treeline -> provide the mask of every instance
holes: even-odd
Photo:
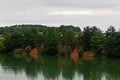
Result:
[[[24,32],[29,29],[31,28],[35,28],[36,29],[40,32],[43,32],[46,28],[47,27],[49,26],[39,25],[15,25],[13,26],[8,26],[0,27],[0,34],[9,33],[18,31],[19,32]],[[75,27],[71,25],[67,26],[62,25],[58,27],[58,30],[61,32],[66,30],[70,28],[77,32],[81,31],[79,27]]]
[[[79,27],[75,27],[71,25],[70,26],[66,26],[62,25],[59,27],[51,27],[40,25],[14,25],[16,26],[4,27],[0,27],[0,35],[1,33],[0,42],[0,52],[4,52],[4,51],[8,52],[11,51],[15,51],[19,49],[23,49],[22,50],[22,53],[27,54],[31,51],[31,49],[35,48],[35,47],[39,48],[40,52],[40,54],[53,55],[61,55],[68,56],[73,50],[75,46],[75,45],[79,45],[82,47],[79,51],[79,55],[82,55],[84,51],[92,51],[94,52],[96,56],[102,56],[115,57],[119,57],[120,55],[120,31],[116,31],[114,27],[112,26],[111,26],[104,32],[95,26],[91,27],[88,26],[83,29],[83,32]],[[17,53],[21,53],[21,52],[17,52]]]

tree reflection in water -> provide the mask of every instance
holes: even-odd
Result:
[[[95,59],[91,60],[80,58],[79,58],[77,66],[76,64],[72,59],[64,57],[60,57],[42,56],[39,57],[38,60],[35,60],[29,56],[27,56],[24,58],[16,58],[11,55],[7,55],[1,54],[0,57],[0,61],[1,69],[5,71],[7,73],[18,75],[19,74],[25,73],[28,79],[35,80],[43,79],[48,80],[82,80],[120,80],[120,63],[120,59]],[[21,76],[21,78],[23,77],[25,76]]]

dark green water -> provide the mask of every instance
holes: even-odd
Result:
[[[120,80],[120,59],[87,59],[79,58],[79,59],[75,61],[69,58],[65,58],[51,57],[46,56],[44,57],[38,57],[38,60],[36,60],[30,57],[30,56],[22,58],[16,58],[10,55],[5,55],[1,54],[0,57],[0,80]]]

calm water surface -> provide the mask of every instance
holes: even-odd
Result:
[[[34,59],[31,57],[30,56],[21,58],[19,57],[14,57],[10,55],[6,55],[0,54],[0,80],[120,80],[120,59],[95,59],[81,58],[77,59],[65,58],[62,57],[62,58],[46,56],[42,57],[41,56],[36,59]]]

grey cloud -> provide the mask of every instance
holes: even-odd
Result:
[[[54,7],[52,6],[59,7],[73,7],[86,8],[111,8],[120,6],[120,1],[118,0],[98,0],[100,1],[92,0],[87,1],[89,0],[53,0],[51,1],[47,0],[43,0],[45,1],[41,1],[38,3],[42,3],[43,6],[47,6]]]
[[[12,1],[8,0],[3,0],[1,1],[0,2],[1,4],[9,6],[22,7],[23,5],[24,8],[28,7],[26,8],[33,7],[73,7],[88,8],[109,8],[116,7],[120,6],[120,1],[118,0],[98,0],[100,1],[92,0],[87,1],[89,0],[10,0]]]
[[[107,16],[95,16],[77,15],[70,15],[66,16],[62,15],[46,15],[47,12],[57,10],[62,10],[79,9],[103,9],[116,10],[120,11],[120,0],[0,0],[0,25],[11,24],[16,24],[29,23],[36,24],[36,23],[40,24],[53,25],[67,24],[71,24],[81,26],[94,25],[102,27],[100,28],[105,28],[102,26],[108,27],[108,26],[113,24],[113,26],[117,26],[117,28],[119,27],[120,15],[116,15],[112,16],[111,15]]]

